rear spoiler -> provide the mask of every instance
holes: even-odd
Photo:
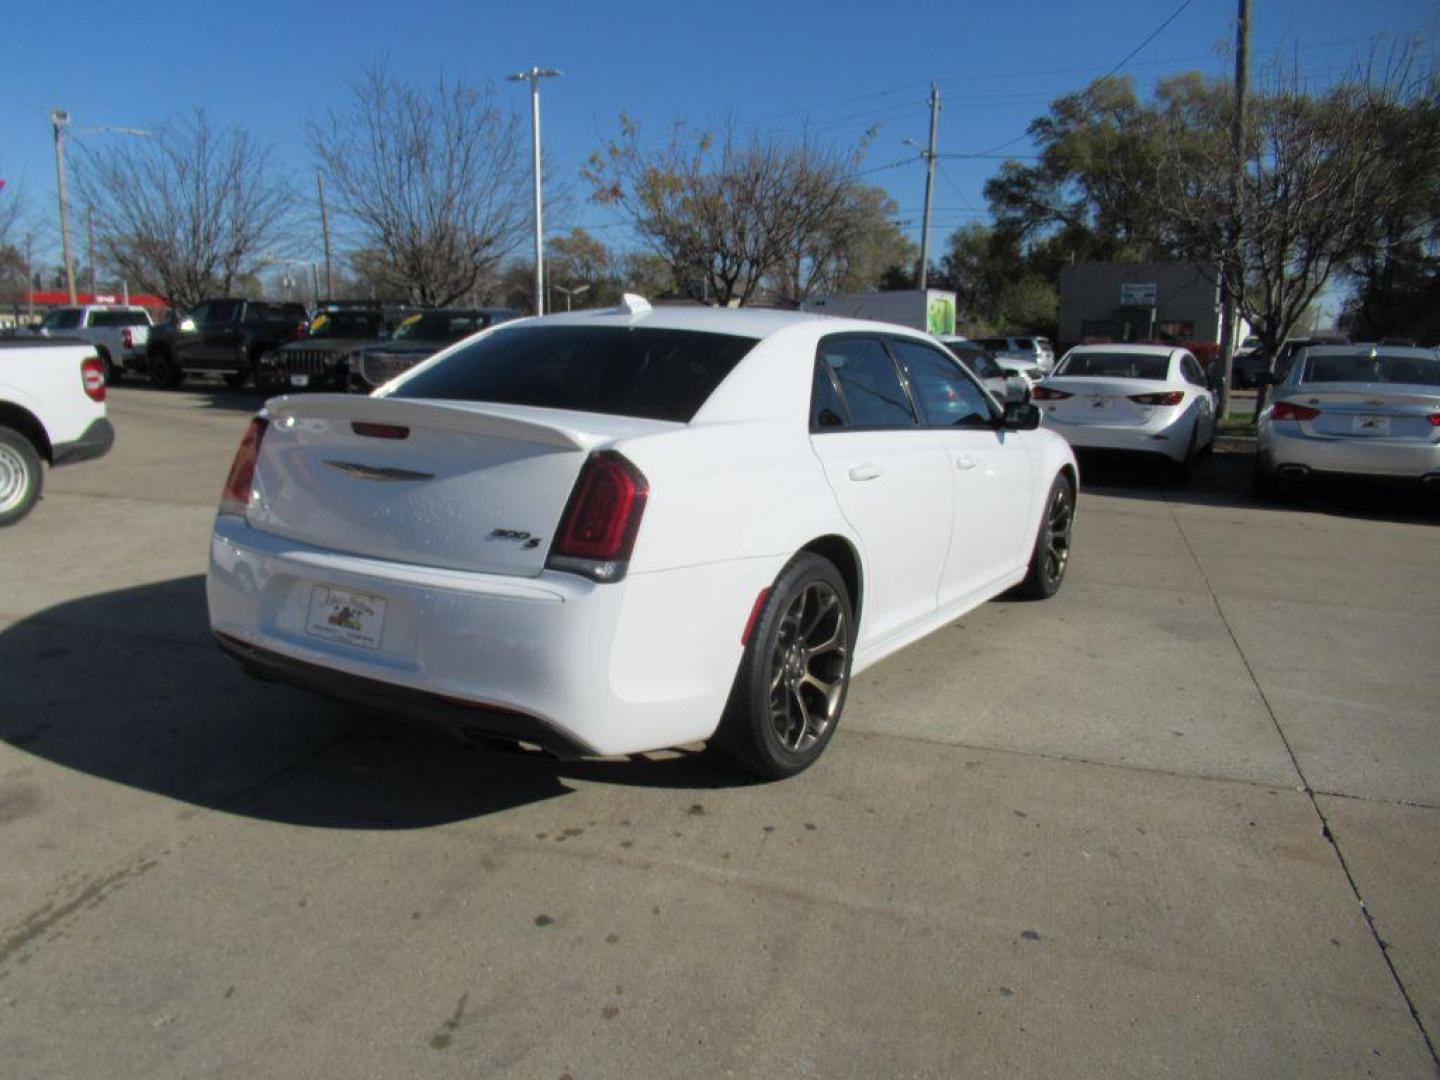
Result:
[[[308,419],[343,420],[444,430],[464,434],[494,436],[564,450],[587,451],[614,440],[613,434],[587,431],[581,426],[532,415],[515,415],[541,411],[502,406],[487,406],[466,402],[412,399],[380,398],[346,394],[310,394],[278,397],[267,402],[263,413],[272,423],[281,424],[287,419],[301,420]]]

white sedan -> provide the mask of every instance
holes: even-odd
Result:
[[[1215,401],[1199,362],[1188,350],[1162,345],[1105,345],[1072,347],[1048,377],[1032,391],[1032,400],[1042,407],[1045,425],[1063,436],[1073,447],[1134,452],[1161,455],[1186,472],[1196,456],[1212,446],[1216,427]]]
[[[926,334],[889,325],[775,311],[652,308],[630,296],[619,309],[510,322],[458,343],[369,396],[310,395],[273,399],[251,423],[229,472],[213,532],[207,587],[211,625],[220,645],[252,673],[440,726],[476,742],[534,746],[561,757],[624,754],[708,739],[749,772],[778,778],[806,768],[834,735],[852,675],[1011,587],[1042,598],[1059,589],[1068,563],[1078,473],[1068,446],[1039,425],[1033,405],[1000,406]]]

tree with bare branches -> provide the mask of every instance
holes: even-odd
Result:
[[[500,110],[492,87],[481,90],[441,76],[429,91],[396,81],[381,64],[369,67],[355,86],[353,105],[309,127],[310,146],[331,183],[340,220],[349,227],[355,247],[367,252],[369,270],[388,292],[428,306],[444,306],[476,292],[489,292],[496,287],[502,262],[524,242],[529,217],[527,160],[518,116]]]
[[[747,304],[765,283],[780,288],[809,288],[817,278],[813,267],[835,261],[835,231],[856,203],[856,169],[863,147],[848,151],[819,144],[806,134],[793,141],[755,131],[744,132],[731,120],[716,133],[695,131],[677,122],[664,145],[653,149],[642,144],[637,124],[622,113],[619,135],[590,158],[581,175],[591,185],[593,201],[619,209],[646,245],[670,265],[675,277],[696,295],[724,304]]]
[[[269,163],[269,152],[240,127],[215,129],[199,109],[188,120],[166,123],[150,137],[81,149],[75,183],[81,203],[93,208],[99,247],[112,268],[141,289],[165,296],[178,310],[190,307],[208,296],[229,293],[238,279],[262,267],[281,235],[283,222],[293,202],[290,187]]]

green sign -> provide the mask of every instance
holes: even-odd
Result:
[[[954,297],[946,295],[937,295],[928,297],[927,310],[927,331],[934,335],[954,335],[956,331],[956,306]]]

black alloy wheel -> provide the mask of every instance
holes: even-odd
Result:
[[[832,562],[809,552],[800,554],[788,564],[768,593],[752,629],[727,709],[714,739],[715,747],[743,770],[766,780],[792,776],[811,765],[823,751],[838,725],[847,693],[855,639],[854,614],[846,585]]]
[[[1019,594],[1030,599],[1047,599],[1059,591],[1069,564],[1075,511],[1075,486],[1063,472],[1052,483],[1041,519],[1027,575],[1018,587]]]

